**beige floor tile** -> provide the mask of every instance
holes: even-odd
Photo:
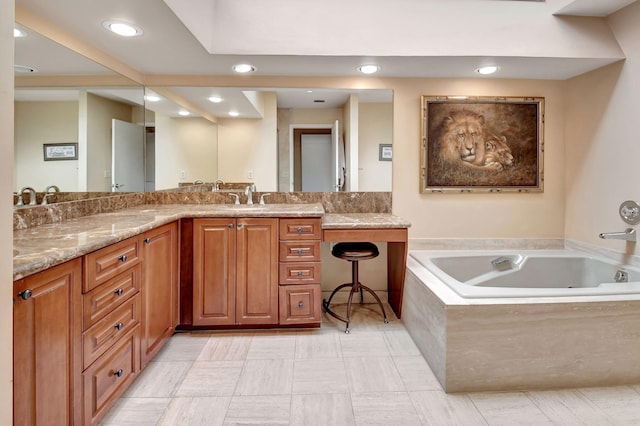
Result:
[[[234,396],[230,402],[225,420],[224,425],[288,425],[290,417],[291,395],[276,395],[272,396]]]
[[[356,423],[358,425],[397,425],[408,426],[421,424],[420,419],[414,408],[409,395],[405,392],[383,392],[379,393],[352,393],[351,397]]]
[[[349,388],[352,393],[379,392],[390,392],[405,391],[404,385],[391,357],[361,357],[359,358],[345,358],[344,360],[347,373]]]
[[[528,396],[538,407],[544,413],[557,425],[613,425],[617,424],[594,403],[577,390],[552,390],[550,391],[535,391],[527,392]]]
[[[243,361],[211,361],[209,362],[195,362],[178,388],[175,395],[179,397],[187,397],[228,396],[233,395],[239,377],[243,366]]]
[[[290,426],[350,426],[355,425],[355,420],[351,400],[348,393],[336,393],[332,394],[298,395],[292,395]]]
[[[283,359],[263,360],[259,359],[257,360],[247,360],[244,365],[235,390],[235,395],[290,395],[292,390],[293,376],[293,367],[294,363],[293,359]]]
[[[421,356],[421,353],[406,330],[397,330],[384,331],[383,335],[389,351],[392,356]]]
[[[484,419],[471,400],[466,394],[447,394],[440,390],[426,390],[422,391],[409,392],[410,397],[420,419],[423,425],[434,426],[477,426],[488,425]]]
[[[158,424],[160,426],[218,426],[223,425],[227,410],[232,397],[182,397],[178,398],[173,398]]]
[[[133,425],[141,426],[150,425],[156,425],[172,398],[120,398],[99,424],[107,426],[108,425],[120,426]]]
[[[406,390],[410,391],[425,390],[443,390],[440,384],[427,363],[423,357],[419,355],[417,356],[394,356],[393,360],[397,370],[399,373]]]
[[[368,331],[370,332],[362,332],[347,334],[342,334],[339,336],[343,357],[360,357],[364,356],[375,357],[386,357],[390,356],[388,348],[383,335],[379,333]]]
[[[305,333],[296,337],[295,359],[328,358],[342,358],[342,352],[338,333],[329,333],[319,332],[312,334]]]
[[[549,418],[541,411],[525,393],[521,392],[488,392],[484,393],[472,393],[468,395],[489,425],[496,426],[506,426],[527,425],[536,426],[549,425],[553,424]]]
[[[210,336],[210,333],[198,332],[192,333],[178,333],[170,338],[163,348],[153,360],[154,362],[167,361],[195,361],[198,357],[202,349],[207,342]]]
[[[122,397],[138,397],[142,398],[149,397],[172,397],[193,363],[192,361],[175,361],[171,362],[150,362],[148,365],[140,374],[125,393]]]
[[[349,389],[345,367],[343,359],[339,358],[329,358],[327,359],[312,359],[296,360],[294,365],[293,386],[293,394],[314,394],[337,393],[348,393]]]
[[[252,338],[246,358],[249,359],[293,359],[295,355],[295,335],[291,335],[272,333],[267,332],[266,334],[261,335],[257,335]]]
[[[620,425],[640,425],[640,394],[630,387],[626,386],[621,386],[617,387],[597,388],[583,388],[579,390],[581,393],[611,418],[614,423]]]
[[[197,360],[200,361],[219,361],[242,360],[246,358],[252,338],[252,334],[241,334],[237,335],[226,333],[213,335],[209,338],[201,351]]]

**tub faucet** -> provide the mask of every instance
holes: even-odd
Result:
[[[226,183],[221,179],[217,179],[214,183],[212,189],[213,192],[218,191],[220,190],[220,186],[221,184],[223,185]]]
[[[24,187],[20,189],[19,193],[21,196],[25,193],[23,192],[28,192],[29,194],[29,205],[35,205],[37,204],[36,197],[36,190],[31,187]]]
[[[599,233],[599,238],[604,239],[617,239],[629,241],[636,242],[636,233],[635,229],[631,228],[627,228],[625,231],[621,232]]]
[[[511,269],[514,267],[513,260],[507,257],[505,257],[501,256],[491,261],[492,266],[497,270],[500,271]]]

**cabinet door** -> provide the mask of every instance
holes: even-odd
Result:
[[[82,318],[81,281],[81,260],[76,259],[19,281],[14,286],[13,330],[14,338],[14,425],[35,425],[54,424],[59,425],[80,424],[81,406],[81,322]]]
[[[278,218],[245,218],[237,220],[237,263],[236,320],[238,324],[278,324]]]
[[[193,237],[194,241],[193,254],[194,261],[193,278],[193,325],[228,325],[235,324],[236,320],[235,302],[236,298],[236,219],[195,219],[193,227]]]
[[[142,306],[141,360],[143,368],[158,351],[172,334],[177,322],[178,306],[179,300],[178,295],[177,228],[177,224],[173,223],[150,231],[143,235],[141,244],[143,255],[143,272],[141,292]]]

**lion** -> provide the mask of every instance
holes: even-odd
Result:
[[[485,128],[484,136],[485,146],[483,164],[487,166],[491,165],[492,167],[499,168],[500,170],[507,166],[512,166],[514,162],[514,158],[510,149],[507,143],[507,138],[503,135],[499,135],[488,128]]]
[[[440,159],[448,163],[476,169],[487,169],[498,170],[502,168],[501,164],[493,162],[485,163],[484,157],[486,147],[484,137],[484,131],[485,119],[483,115],[466,110],[452,112],[449,116],[445,117],[441,125],[441,132],[439,140],[439,153]]]

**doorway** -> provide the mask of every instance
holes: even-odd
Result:
[[[330,167],[331,163],[331,128],[295,128],[293,131],[293,181],[294,191],[303,191],[326,192],[332,191]]]

